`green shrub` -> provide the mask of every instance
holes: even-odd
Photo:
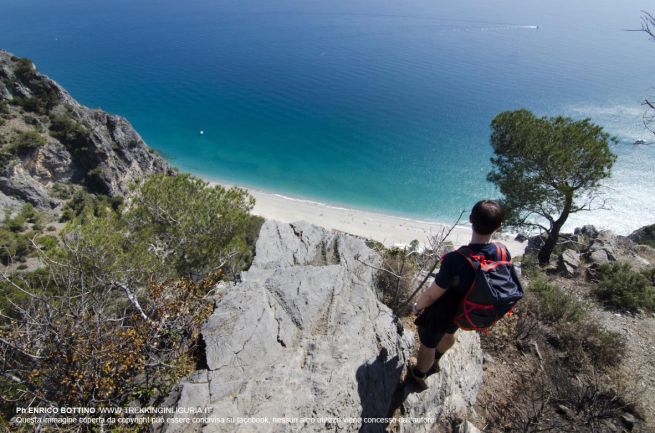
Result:
[[[39,247],[47,254],[57,248],[59,244],[58,238],[54,236],[50,235],[45,235],[37,238],[36,242]]]
[[[32,252],[32,245],[27,235],[14,232],[4,227],[0,227],[0,263],[7,265],[13,261],[19,261],[23,259]]]
[[[535,254],[526,254],[514,260],[520,262],[522,275],[528,278],[535,276],[539,271],[539,265],[537,257]]]
[[[77,219],[78,223],[83,224],[91,217],[105,217],[110,215],[119,213],[122,206],[123,201],[121,197],[114,197],[98,194],[93,194],[83,191],[76,191],[64,207],[60,218],[60,222],[65,222]]]
[[[635,312],[641,309],[649,311],[655,311],[655,287],[652,281],[652,275],[649,271],[645,274],[633,270],[629,264],[616,262],[600,266],[598,272],[598,281],[593,291],[596,296],[606,305],[613,308]]]
[[[556,327],[563,347],[562,348],[567,355],[566,362],[574,367],[579,367],[583,369],[590,364],[602,368],[612,367],[618,365],[622,359],[625,353],[625,340],[620,334],[606,329],[596,321],[582,321],[573,326],[566,324],[561,324]]]
[[[157,245],[159,255],[178,276],[196,278],[219,268],[223,270],[235,270],[243,264],[249,262],[252,251],[247,244],[247,233],[252,230],[250,211],[254,205],[254,199],[245,190],[235,187],[226,189],[219,185],[210,185],[205,181],[186,174],[171,176],[163,174],[155,174],[137,186],[131,201],[130,208],[124,219],[132,235],[130,239],[135,249]]]
[[[83,148],[86,144],[87,129],[78,121],[73,118],[70,114],[50,115],[50,130],[51,136],[57,139],[70,149]]]
[[[23,155],[33,151],[45,145],[46,141],[42,135],[34,131],[28,131],[24,132],[19,132],[11,141],[9,147],[10,152],[16,155]]]
[[[586,310],[582,303],[573,296],[552,285],[540,274],[535,274],[530,281],[529,286],[529,290],[535,294],[539,302],[537,315],[543,320],[550,323],[565,322],[576,323],[586,316]]]
[[[655,285],[655,267],[650,267],[652,268],[645,269],[641,271],[642,275],[643,275],[650,281],[652,285]]]
[[[21,209],[18,215],[26,221],[35,224],[41,222],[41,216],[36,210],[31,203],[26,203]]]
[[[34,66],[32,62],[29,58],[15,58],[16,65],[14,71],[15,74],[18,79],[24,82],[26,82],[35,77],[35,71]]]

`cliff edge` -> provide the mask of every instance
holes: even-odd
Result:
[[[148,173],[171,171],[171,167],[150,149],[125,118],[83,106],[74,99],[57,83],[37,71],[29,59],[18,58],[5,51],[0,50],[0,207],[16,207],[25,201],[43,210],[57,207],[61,201],[58,197],[58,188],[67,183],[83,185],[90,191],[115,196],[125,194],[130,183]]]
[[[456,346],[442,361],[442,371],[429,379],[430,389],[420,393],[403,379],[407,362],[414,347],[414,334],[405,328],[389,309],[378,300],[373,282],[374,266],[380,266],[381,257],[360,239],[303,223],[286,224],[268,220],[262,227],[253,264],[237,285],[222,288],[217,296],[215,311],[204,326],[202,332],[206,347],[206,367],[187,378],[169,398],[168,405],[180,408],[203,407],[203,414],[188,415],[190,424],[164,424],[155,429],[166,433],[239,431],[280,432],[296,431],[383,432],[388,427],[386,422],[368,422],[364,419],[396,416],[437,418],[449,413],[460,412],[473,404],[482,379],[482,356],[478,336],[472,333],[460,333]],[[421,422],[411,425],[399,425],[399,430],[413,432],[432,431],[430,423]],[[268,422],[237,424],[219,420],[228,418],[267,418]],[[273,418],[290,418],[285,422],[275,423]],[[202,422],[203,417],[215,418],[212,422]]]

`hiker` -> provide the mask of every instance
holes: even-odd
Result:
[[[504,211],[500,202],[493,200],[482,200],[475,204],[469,217],[473,230],[470,243],[466,246],[445,255],[442,259],[439,271],[430,287],[420,295],[413,307],[413,313],[418,316],[414,322],[417,326],[420,343],[416,364],[409,367],[410,375],[422,389],[427,389],[426,377],[439,371],[438,363],[443,354],[455,344],[455,334],[458,329],[481,330],[489,326],[506,312],[522,295],[522,290],[511,264],[509,253],[504,245],[490,242],[492,234],[499,229],[504,218]],[[510,307],[503,306],[496,312],[497,305],[481,311],[482,315],[487,311],[494,311],[493,316],[486,321],[476,322],[478,315],[473,318],[463,312],[463,301],[474,295],[479,297],[481,289],[487,291],[481,295],[484,299],[495,290],[484,284],[477,294],[472,295],[474,282],[477,286],[480,279],[475,277],[481,264],[488,265],[487,260],[500,263],[489,268],[499,268],[500,277],[513,295]],[[495,304],[491,301],[476,301],[470,305],[477,309],[483,302]],[[484,266],[485,272],[495,272]],[[494,285],[495,276],[489,284]]]

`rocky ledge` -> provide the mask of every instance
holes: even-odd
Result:
[[[200,417],[267,418],[270,422],[258,425],[209,422],[159,425],[155,430],[168,433],[237,431],[278,432],[299,431],[326,432],[383,432],[386,423],[353,422],[347,418],[384,418],[392,415],[408,417],[439,417],[447,413],[465,411],[474,401],[482,379],[482,355],[477,334],[460,333],[458,342],[442,361],[442,371],[429,378],[430,389],[419,394],[407,381],[401,386],[407,362],[414,347],[415,334],[404,328],[398,318],[378,300],[373,282],[374,266],[380,266],[381,257],[358,238],[332,232],[304,223],[289,224],[267,221],[262,227],[253,264],[238,285],[220,288],[214,312],[201,331],[206,345],[206,368],[196,372],[182,382],[169,397],[167,406],[182,408],[199,407],[207,409]],[[400,430],[410,432],[432,431],[429,424],[400,425]],[[273,424],[273,417],[298,418],[296,423]],[[302,419],[335,418],[317,422]]]

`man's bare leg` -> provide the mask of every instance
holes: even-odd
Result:
[[[430,369],[434,361],[435,357],[435,348],[429,348],[421,344],[420,344],[417,356],[417,364],[416,366],[419,371],[424,374]]]
[[[456,335],[447,333],[443,335],[436,348],[436,351],[441,354],[443,354],[454,345],[455,341],[455,336]]]

